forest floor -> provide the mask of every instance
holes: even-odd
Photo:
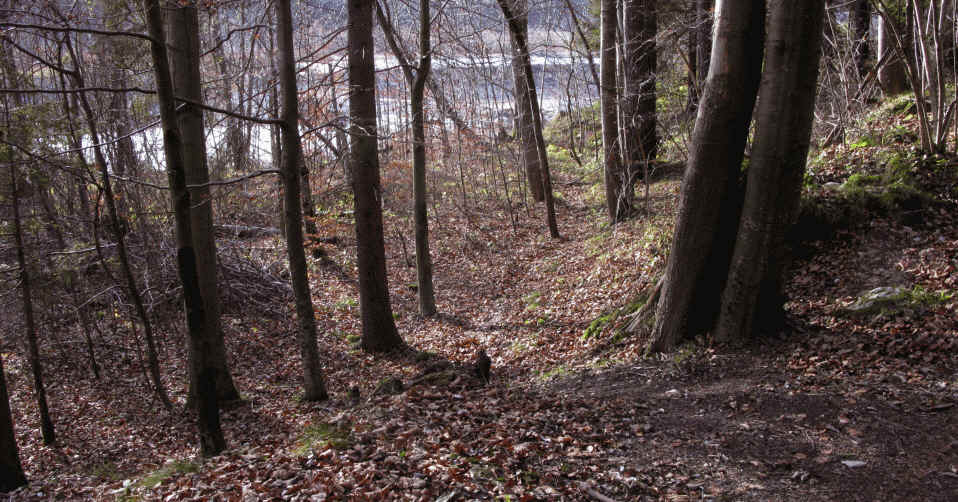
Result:
[[[439,317],[424,320],[417,312],[414,268],[408,267],[403,247],[413,250],[409,219],[387,210],[387,242],[392,300],[398,328],[411,349],[388,356],[366,355],[355,347],[360,328],[351,231],[347,225],[322,225],[321,233],[339,236],[310,267],[330,401],[300,402],[300,369],[290,297],[276,298],[275,315],[224,307],[224,326],[235,379],[245,401],[222,412],[228,451],[217,458],[198,460],[193,420],[185,412],[183,333],[165,335],[162,350],[164,378],[180,408],[168,414],[145,389],[142,368],[134,357],[104,359],[102,380],[93,380],[77,355],[75,364],[48,363],[48,392],[60,439],[56,448],[41,445],[26,361],[5,353],[18,441],[30,485],[10,496],[14,500],[644,500],[956,500],[958,489],[958,260],[955,191],[911,219],[875,214],[822,240],[805,242],[790,274],[787,329],[743,350],[717,349],[699,339],[666,356],[642,357],[644,340],[623,334],[624,307],[653,282],[665,263],[679,185],[678,176],[668,176],[652,185],[650,213],[611,228],[603,224],[602,205],[588,183],[561,171],[556,177],[561,240],[549,240],[539,208],[510,214],[498,199],[474,197],[433,215],[432,244]],[[266,267],[283,262],[281,241],[270,236],[253,241],[221,240],[220,247],[240,247]],[[899,303],[857,311],[855,300],[875,287],[893,287]],[[483,386],[468,370],[480,347],[493,358],[491,383]],[[848,178],[826,160],[815,174],[820,183]],[[844,147],[818,157],[861,155]]]

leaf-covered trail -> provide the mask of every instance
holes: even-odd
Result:
[[[848,285],[869,268],[880,276],[890,270],[928,288],[955,283],[955,225],[946,214],[940,225],[906,230],[894,221],[821,248],[799,263],[790,286],[790,327],[783,337],[744,351],[718,352],[695,344],[670,357],[640,359],[642,341],[614,334],[616,321],[593,323],[629,302],[663,265],[677,184],[674,178],[653,186],[655,219],[636,219],[611,230],[598,224],[602,210],[578,186],[564,186],[558,214],[564,241],[549,241],[536,214],[523,213],[514,227],[499,204],[442,214],[432,228],[440,317],[426,320],[416,314],[415,270],[405,266],[400,238],[409,221],[395,216],[386,225],[400,230],[387,239],[391,291],[400,332],[414,350],[386,357],[365,355],[353,346],[359,327],[350,232],[345,225],[338,234],[340,244],[324,247],[328,258],[310,264],[331,401],[317,404],[299,403],[299,368],[292,319],[231,314],[224,321],[235,376],[246,403],[223,411],[229,452],[197,464],[192,421],[184,413],[165,414],[144,389],[140,363],[134,353],[114,352],[100,384],[89,379],[81,361],[49,359],[50,394],[62,444],[53,449],[39,445],[25,362],[14,358],[8,366],[19,442],[31,485],[11,498],[19,500],[344,500],[953,500],[958,487],[958,384],[956,379],[954,303],[879,318],[842,318],[840,311],[859,290]],[[183,334],[170,333],[163,342],[164,374],[175,398],[185,401]],[[492,383],[482,387],[467,369],[478,348],[486,349],[494,360]],[[849,267],[886,238],[908,236],[912,245],[877,255],[867,268]],[[915,352],[898,353],[886,339],[912,341],[926,332],[945,345],[907,344]],[[405,383],[401,392],[385,384],[391,376]],[[279,243],[264,239],[255,247],[266,248]],[[358,400],[347,392],[357,385]]]

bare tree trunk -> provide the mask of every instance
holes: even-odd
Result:
[[[27,352],[33,378],[34,390],[39,412],[41,425],[41,431],[44,444],[51,445],[57,441],[54,426],[49,411],[40,358],[31,289],[31,279],[26,259],[20,210],[19,189],[17,179],[17,165],[11,160],[9,167],[10,172],[11,200],[17,261],[19,268],[25,325]]]
[[[780,326],[782,309],[781,274],[783,269],[785,232],[796,213],[805,169],[813,116],[824,16],[824,0],[797,2],[790,0],[771,0],[769,10],[767,55],[756,115],[755,138],[750,162],[745,200],[736,243],[714,336],[716,342],[742,344],[751,339],[757,329],[774,329]],[[762,281],[767,281],[770,287],[762,288]]]
[[[699,87],[699,95],[704,92],[703,88],[709,72],[712,47],[713,29],[713,12],[714,0],[695,0],[696,4],[696,26],[698,33],[697,37],[696,56],[697,67],[696,74],[698,79],[697,84]]]
[[[536,202],[544,201],[544,194],[536,140],[536,132],[532,117],[532,109],[530,101],[530,89],[526,81],[523,68],[529,55],[520,52],[514,36],[510,35],[512,55],[512,66],[515,95],[516,125],[516,135],[519,140],[521,161],[527,176],[530,193]],[[528,37],[528,0],[509,0],[518,25],[524,36]]]
[[[283,171],[287,251],[295,300],[298,324],[298,335],[304,374],[304,401],[321,401],[328,398],[322,374],[316,338],[316,324],[310,290],[304,246],[299,184],[303,159],[301,141],[298,130],[299,119],[295,61],[293,49],[293,26],[290,0],[280,0],[276,5],[279,58],[279,71],[282,99],[282,126],[284,158]]]
[[[542,135],[542,126],[540,110],[532,67],[529,57],[529,49],[527,39],[509,5],[507,0],[496,0],[504,14],[511,34],[521,54],[525,56],[522,64],[529,92],[531,112],[536,140],[538,154],[546,206],[547,223],[551,237],[556,239],[560,238],[556,219],[552,189],[552,185],[544,139]]]
[[[600,99],[602,126],[604,176],[608,216],[613,223],[622,220],[631,208],[631,200],[619,200],[625,195],[622,190],[625,183],[624,169],[619,140],[617,74],[616,42],[617,0],[602,0],[600,6]]]
[[[217,398],[221,401],[232,401],[240,398],[230,373],[221,323],[217,277],[216,245],[213,230],[213,217],[205,141],[202,109],[189,104],[183,104],[177,110],[177,120],[183,139],[183,156],[185,164],[187,185],[198,185],[190,190],[191,209],[190,214],[194,249],[196,254],[198,279],[206,314],[203,336],[211,352],[204,356],[209,358],[208,364],[216,367],[216,386]],[[170,52],[173,69],[174,89],[178,95],[196,102],[203,102],[199,61],[199,45],[197,8],[192,4],[169,10]],[[192,406],[195,402],[199,375],[190,372],[188,404]],[[198,357],[195,346],[190,343],[189,358]]]
[[[2,359],[2,354],[0,354],[0,493],[10,492],[28,483],[23,470],[16,441],[14,427]]]
[[[420,0],[419,53],[419,63],[415,68],[409,63],[409,58],[400,47],[391,19],[384,11],[380,4],[376,3],[376,12],[388,44],[399,62],[410,90],[410,106],[412,110],[413,162],[414,210],[416,249],[417,287],[420,313],[427,317],[435,315],[437,311],[435,301],[428,233],[428,217],[426,199],[426,166],[424,93],[431,69],[431,53],[429,0]]]
[[[18,182],[18,165],[14,149],[4,145],[9,168],[14,244],[19,271],[23,310],[26,348],[33,378],[34,392],[38,407],[43,443],[50,446],[56,442],[55,428],[50,416],[43,376],[43,371],[39,353],[38,338],[34,314],[31,286],[31,278],[27,261],[20,210],[20,196]],[[8,52],[7,43],[0,47],[0,62],[8,88],[16,89],[20,85],[15,65]],[[18,128],[10,122],[10,113],[9,106],[6,102],[6,131],[0,131],[0,139],[4,139],[7,134],[17,135]],[[19,92],[13,92],[12,97],[14,107],[19,108],[22,104],[22,98]],[[26,143],[29,138],[13,137],[14,142]],[[6,397],[3,402],[8,405]],[[7,42],[4,36],[2,41]]]
[[[191,216],[191,197],[187,185],[182,136],[177,123],[176,108],[162,16],[158,0],[144,0],[148,31],[153,40],[150,45],[163,134],[166,165],[174,213],[179,277],[183,287],[186,318],[191,347],[195,350],[196,357],[192,357],[190,372],[197,375],[197,402],[200,451],[203,456],[215,456],[227,448],[221,429],[216,387],[218,369],[210,356],[213,352],[210,340],[206,335],[208,318],[199,282]]]
[[[687,169],[682,185],[676,225],[649,347],[649,351],[668,351],[690,332],[711,325],[717,313],[719,296],[724,284],[738,220],[741,163],[761,73],[765,10],[763,0],[718,0],[716,7],[716,35],[710,72],[696,122]],[[689,326],[694,311],[697,326]]]
[[[382,212],[381,185],[377,141],[376,116],[373,29],[373,0],[356,0],[348,2],[348,57],[351,151],[357,244],[357,259],[363,332],[361,342],[363,350],[370,352],[382,352],[402,347],[404,343],[396,328],[390,303],[386,270]]]
[[[627,118],[627,140],[631,157],[625,161],[626,166],[623,190],[628,190],[627,196],[632,197],[633,183],[641,166],[645,166],[655,160],[658,150],[657,117],[656,111],[657,35],[657,25],[656,4],[654,0],[626,0],[625,8],[626,70],[625,86]]]

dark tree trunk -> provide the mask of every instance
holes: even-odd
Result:
[[[867,62],[871,55],[870,43],[871,9],[869,0],[855,0],[851,6],[850,11],[853,39],[853,58],[860,78],[864,78],[867,70],[866,66]]]
[[[687,55],[688,59],[687,78],[688,94],[687,111],[693,112],[697,106],[699,95],[698,77],[697,73],[698,67],[698,41],[699,31],[697,25],[697,8],[698,0],[690,0],[687,6],[687,10],[686,15],[688,27],[687,42]]]
[[[657,36],[656,0],[626,0],[625,5],[626,70],[625,91],[628,114],[626,115],[630,158],[626,160],[626,174],[630,191],[639,166],[656,158],[658,145],[656,108]]]
[[[216,245],[213,230],[213,216],[208,171],[202,110],[198,107],[185,103],[178,108],[177,121],[181,133],[187,185],[204,185],[189,189],[191,205],[190,217],[199,284],[206,312],[203,336],[205,343],[210,349],[208,364],[216,367],[216,393],[220,401],[232,401],[240,398],[230,373],[221,323],[217,281]],[[175,91],[177,95],[196,102],[203,102],[199,61],[199,29],[196,5],[189,5],[169,10],[170,49]],[[195,403],[199,374],[190,372],[188,403],[191,407]],[[191,359],[198,357],[196,347],[190,342],[189,355]]]
[[[694,129],[687,170],[682,184],[677,220],[649,347],[650,351],[669,351],[689,333],[705,329],[714,321],[734,241],[741,196],[740,174],[746,140],[761,73],[765,10],[763,0],[723,0],[716,5],[716,34],[714,56]]]
[[[293,26],[290,0],[279,0],[276,5],[279,58],[279,75],[282,99],[282,129],[284,158],[282,173],[284,184],[286,235],[287,251],[298,320],[298,340],[303,361],[304,383],[304,401],[320,401],[328,398],[322,374],[316,338],[316,321],[310,291],[304,245],[302,217],[300,201],[300,178],[303,159],[301,141],[298,129],[299,119],[295,61],[293,46]]]
[[[541,113],[537,96],[534,77],[531,62],[529,58],[529,49],[526,36],[523,32],[507,0],[496,0],[505,16],[510,33],[522,57],[522,67],[529,93],[529,104],[531,108],[531,114],[535,136],[546,208],[547,223],[551,238],[560,238],[556,217],[552,189],[552,184],[547,157],[546,148],[542,132]]]
[[[199,375],[196,405],[198,412],[198,422],[200,450],[203,456],[214,456],[223,451],[226,446],[221,428],[216,392],[217,368],[209,356],[214,351],[206,334],[207,317],[197,271],[197,258],[193,245],[193,232],[191,218],[191,197],[187,186],[182,137],[177,123],[176,108],[161,9],[158,0],[144,0],[148,32],[153,40],[150,45],[164,142],[165,158],[175,222],[178,273],[183,289],[187,325],[190,342],[197,356],[191,359],[191,374]]]
[[[600,99],[602,127],[604,173],[607,209],[610,220],[615,223],[626,216],[631,209],[632,204],[631,189],[625,190],[627,184],[619,139],[617,72],[616,44],[617,0],[600,0]]]
[[[9,400],[2,358],[0,353],[0,493],[10,492],[28,483],[20,461]]]
[[[431,62],[430,18],[429,0],[420,0],[419,53],[419,64],[414,68],[399,45],[391,19],[385,14],[380,4],[376,3],[376,11],[387,42],[400,64],[405,78],[410,89],[410,105],[412,112],[414,203],[417,279],[417,285],[420,313],[427,317],[435,315],[436,311],[428,233],[428,217],[426,199],[426,164],[424,91],[430,75]]]
[[[361,342],[362,348],[369,352],[387,351],[402,347],[404,343],[396,328],[390,303],[386,270],[382,210],[381,185],[377,144],[373,31],[373,0],[348,0],[348,59],[351,151],[357,244],[357,259],[363,332]]]
[[[516,124],[516,135],[519,140],[521,161],[527,176],[528,184],[531,195],[536,202],[544,201],[544,194],[540,167],[538,157],[538,150],[530,100],[530,89],[526,81],[523,69],[529,56],[520,51],[515,38],[510,32],[510,36],[512,55],[512,66],[515,94]],[[509,0],[518,26],[524,37],[528,37],[528,0]]]
[[[906,65],[901,53],[897,49],[892,27],[889,26],[889,22],[882,16],[879,21],[878,42],[878,57],[885,60],[884,64],[878,69],[878,80],[884,94],[889,96],[899,94],[908,90],[909,86],[906,71]]]
[[[40,359],[37,332],[32,301],[31,282],[28,265],[26,260],[20,209],[20,202],[16,163],[11,161],[9,165],[12,209],[17,262],[19,267],[22,298],[25,323],[25,337],[33,381],[35,397],[37,402],[41,425],[41,433],[44,444],[51,445],[57,441],[53,422],[50,416],[43,376],[43,371]]]
[[[19,271],[23,310],[26,348],[33,378],[34,389],[41,425],[41,433],[44,444],[51,445],[56,442],[55,428],[50,416],[39,353],[38,338],[34,314],[31,286],[31,278],[27,261],[20,210],[20,198],[18,182],[18,165],[14,149],[5,146],[10,179],[11,203],[15,252]],[[5,44],[0,49],[0,62],[8,88],[17,89],[19,85],[16,69]],[[13,135],[10,139],[19,144],[28,144],[30,138],[22,137],[21,128],[12,127],[8,107],[6,129],[0,132],[0,139],[6,140],[6,134]],[[13,92],[12,97],[14,109],[22,105],[21,93]]]
[[[769,30],[766,44],[767,54],[756,114],[755,136],[749,169],[746,193],[736,244],[722,300],[722,305],[714,336],[718,343],[744,344],[758,330],[778,328],[782,309],[781,275],[783,268],[785,231],[792,222],[798,205],[805,168],[813,116],[824,13],[824,0],[795,1],[791,0],[771,0],[769,4]],[[762,287],[763,279],[769,286]]]

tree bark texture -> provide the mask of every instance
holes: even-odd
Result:
[[[506,20],[511,35],[523,57],[522,67],[529,93],[529,104],[531,108],[531,114],[535,136],[546,208],[547,224],[551,238],[560,239],[555,212],[550,171],[547,159],[546,148],[542,132],[542,126],[541,115],[532,67],[529,57],[529,48],[527,38],[523,32],[507,0],[497,0]]]
[[[696,58],[696,66],[697,84],[699,87],[699,96],[703,91],[704,84],[708,75],[710,64],[713,34],[713,12],[714,0],[694,0],[696,3],[696,29],[697,33]]]
[[[714,321],[733,245],[740,204],[740,174],[746,140],[761,73],[765,10],[763,0],[719,0],[716,5],[716,34],[708,78],[694,129],[687,170],[682,184],[676,225],[648,351],[668,351],[688,334],[707,327]]]
[[[290,0],[278,0],[276,5],[279,58],[279,77],[281,89],[281,129],[284,155],[282,170],[282,177],[284,185],[284,215],[286,230],[286,244],[298,323],[297,337],[300,347],[303,369],[304,401],[320,401],[328,398],[322,373],[316,337],[316,324],[310,289],[304,245],[300,186],[301,166],[303,162],[302,147],[298,129],[299,118],[295,60],[293,45],[293,26]]]
[[[13,421],[3,366],[2,355],[0,353],[0,493],[7,493],[28,483],[23,470],[16,441]]]
[[[213,351],[210,341],[206,336],[207,315],[200,287],[197,269],[197,259],[193,244],[190,192],[187,187],[182,137],[177,122],[175,101],[162,15],[158,0],[144,0],[148,31],[153,40],[150,45],[164,143],[165,158],[174,215],[177,247],[177,262],[179,277],[183,287],[185,311],[189,338],[196,357],[192,358],[190,372],[199,376],[196,405],[198,420],[200,451],[203,456],[215,456],[227,448],[221,428],[216,392],[217,368],[210,356]]]
[[[361,345],[366,352],[382,352],[402,347],[404,343],[396,328],[390,304],[386,268],[383,227],[381,185],[377,143],[373,30],[373,0],[347,0],[348,28],[347,32],[350,117],[351,159],[355,210],[360,303],[363,330]]]
[[[520,156],[523,167],[526,173],[529,189],[534,201],[543,202],[545,195],[543,189],[534,122],[532,118],[532,108],[530,100],[530,89],[525,79],[524,68],[530,56],[520,51],[515,37],[510,30],[510,38],[512,54],[512,66],[515,95],[516,125],[516,133],[520,146]],[[528,38],[528,0],[506,0],[511,2],[511,8],[523,37]]]
[[[626,161],[626,176],[629,191],[641,164],[656,159],[658,142],[657,127],[656,102],[657,46],[657,17],[655,0],[626,0],[624,3],[626,68],[625,77],[625,112],[628,150],[631,156]]]
[[[604,177],[607,209],[610,221],[617,222],[630,211],[632,203],[630,190],[624,189],[627,183],[619,140],[617,69],[616,44],[617,0],[600,0],[600,99],[602,130]]]
[[[217,278],[216,246],[213,229],[213,216],[211,195],[209,185],[189,189],[191,205],[190,214],[193,246],[195,251],[198,279],[206,315],[202,335],[210,349],[209,364],[216,367],[216,392],[219,401],[232,401],[240,398],[232,378],[228,363],[221,322]],[[203,102],[199,61],[200,53],[197,9],[194,4],[185,4],[169,11],[170,53],[172,63],[174,91],[177,95],[196,102]],[[190,185],[206,185],[210,180],[207,159],[202,109],[184,102],[177,110],[177,123],[181,132],[186,181]],[[199,374],[190,372],[188,403],[195,404]],[[196,349],[190,341],[188,354],[191,359],[197,357]]]
[[[713,338],[720,343],[741,344],[751,339],[756,330],[767,327],[773,313],[781,312],[781,303],[769,305],[770,298],[781,298],[781,274],[783,269],[785,232],[795,216],[800,196],[812,124],[824,17],[824,0],[795,1],[791,0],[771,0],[769,4],[769,18],[765,65],[756,114],[756,125],[744,204],[738,230],[737,240],[722,300],[722,307]],[[766,317],[766,323],[755,323],[758,313]],[[763,281],[768,281],[769,287],[762,288]]]

